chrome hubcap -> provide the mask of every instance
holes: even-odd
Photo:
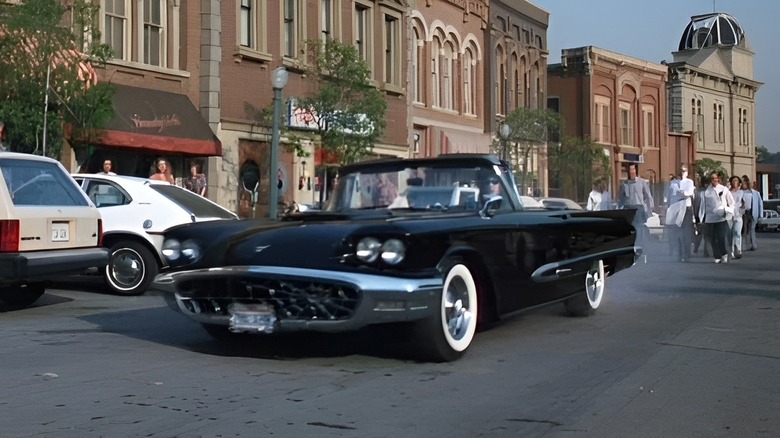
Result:
[[[143,277],[144,269],[143,262],[140,256],[137,252],[127,249],[120,249],[113,254],[110,267],[111,271],[111,276],[119,286],[129,288],[133,287],[139,283]]]
[[[446,292],[444,305],[445,319],[450,334],[453,339],[462,339],[473,319],[473,313],[469,310],[468,291],[466,286],[461,279],[453,279]]]

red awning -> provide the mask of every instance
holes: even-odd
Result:
[[[208,156],[222,156],[221,143],[198,111],[186,95],[149,89],[113,84],[116,89],[113,99],[115,116],[100,134],[96,143],[102,145],[154,153]]]

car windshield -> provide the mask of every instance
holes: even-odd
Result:
[[[150,184],[151,188],[176,203],[190,213],[199,218],[208,218],[233,219],[236,217],[232,213],[209,201],[199,195],[172,185],[162,184]]]
[[[393,209],[438,209],[445,211],[479,210],[489,198],[496,196],[503,196],[505,189],[496,169],[489,167],[403,167],[399,168],[377,167],[340,175],[334,191],[334,196],[328,206],[328,210],[333,211],[386,208]],[[509,202],[502,203],[509,208]]]
[[[36,160],[14,159],[0,159],[0,170],[14,205],[37,206],[88,206],[89,203],[79,188],[67,173],[66,173],[55,163]]]

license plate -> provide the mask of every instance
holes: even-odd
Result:
[[[275,324],[277,319],[273,307],[263,304],[249,304],[233,303],[228,306],[228,311],[230,315],[229,324],[229,328],[231,332],[273,333],[275,329]]]
[[[69,222],[53,222],[51,226],[51,242],[69,242]]]

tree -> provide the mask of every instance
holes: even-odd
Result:
[[[511,112],[502,123],[509,128],[499,127],[499,134],[503,128],[508,135],[504,139],[502,135],[492,143],[491,152],[497,155],[511,164],[516,173],[516,179],[520,181],[520,186],[525,190],[529,173],[529,164],[534,151],[541,145],[546,144],[551,133],[557,136],[563,124],[563,120],[559,114],[551,110],[545,109],[532,109],[521,107]]]
[[[768,162],[772,155],[765,146],[761,145],[763,146],[758,146],[755,151],[756,153],[756,161],[759,162]]]
[[[549,149],[549,166],[552,176],[558,183],[562,196],[575,200],[586,199],[593,186],[593,182],[599,179],[609,180],[611,174],[610,157],[604,153],[603,146],[595,143],[591,138],[571,137],[565,137],[562,142],[551,145]]]
[[[319,79],[317,91],[297,101],[296,106],[302,111],[316,124],[322,148],[339,158],[342,164],[354,162],[372,153],[374,144],[384,135],[387,103],[382,92],[372,85],[370,68],[366,62],[360,58],[356,49],[353,45],[330,40],[326,43],[315,41],[307,41],[311,62],[307,73],[310,77]]]
[[[717,161],[710,158],[703,158],[694,162],[695,172],[697,178],[696,182],[700,185],[706,186],[710,182],[709,177],[712,172],[717,172],[722,176],[723,181],[727,181],[728,173],[720,161]]]
[[[107,84],[99,84],[92,64],[104,64],[112,52],[109,47],[100,43],[100,34],[97,25],[99,6],[90,0],[73,0],[67,11],[58,0],[28,0],[15,4],[0,5],[0,100],[0,118],[7,127],[7,139],[11,149],[18,152],[42,153],[58,159],[65,136],[64,126],[70,124],[79,138],[90,138],[85,133],[103,127],[114,114],[111,104],[112,88]],[[72,22],[66,25],[66,11]]]

